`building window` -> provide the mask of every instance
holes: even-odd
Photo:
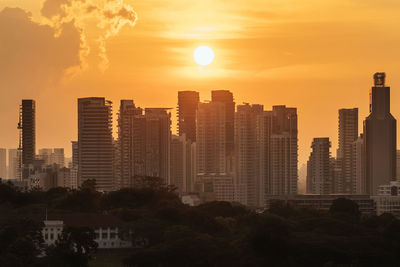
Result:
[[[107,239],[107,235],[108,237],[107,233],[102,233],[102,239]]]
[[[100,235],[99,233],[95,233],[95,239],[99,239]]]
[[[110,239],[115,239],[116,237],[116,233],[110,233]]]
[[[50,240],[53,240],[54,238],[54,234],[52,233],[50,233]]]

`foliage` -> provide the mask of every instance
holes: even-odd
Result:
[[[46,251],[46,257],[40,260],[40,265],[45,266],[60,266],[71,267],[78,266],[83,267],[88,266],[89,261],[92,257],[97,248],[97,244],[94,240],[95,238],[95,234],[93,230],[88,228],[77,228],[69,227],[64,229],[62,234],[59,240],[58,239],[55,246],[50,246]]]
[[[56,246],[47,248],[45,257],[38,257],[43,247],[40,230],[42,225],[25,218],[48,209],[49,213],[54,212],[86,212],[115,215],[125,223],[121,230],[121,238],[130,238],[136,246],[124,260],[124,266],[301,266],[396,266],[400,260],[400,221],[391,215],[385,214],[378,216],[361,216],[357,204],[347,199],[338,199],[334,201],[330,210],[326,212],[291,206],[282,202],[273,203],[268,211],[257,213],[242,206],[224,202],[209,202],[196,207],[190,207],[181,203],[173,188],[164,185],[160,179],[136,178],[138,187],[106,193],[96,192],[94,183],[89,181],[76,190],[57,188],[44,192],[37,190],[22,193],[10,184],[0,184],[0,212],[7,217],[0,220],[0,266],[87,266],[94,254],[96,247],[92,230],[67,228]]]

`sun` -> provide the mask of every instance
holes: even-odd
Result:
[[[201,46],[200,46],[195,49],[193,55],[195,62],[200,65],[204,66],[208,65],[212,63],[214,59],[214,51],[208,46],[203,46],[205,45]]]

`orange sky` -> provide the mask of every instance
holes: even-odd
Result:
[[[113,101],[116,113],[121,98],[133,99],[137,105],[144,107],[177,107],[177,90],[199,90],[203,99],[209,99],[212,89],[228,89],[232,91],[238,104],[245,102],[263,104],[267,110],[278,103],[298,108],[299,124],[299,159],[301,165],[308,159],[312,137],[330,137],[332,141],[332,154],[336,156],[338,108],[358,107],[360,116],[360,132],[363,118],[368,114],[368,95],[374,71],[387,72],[387,83],[391,86],[392,114],[400,119],[399,93],[400,83],[400,25],[398,21],[400,2],[395,0],[339,0],[331,1],[309,0],[264,0],[228,1],[206,0],[199,1],[177,0],[162,1],[158,0],[133,1],[129,0],[86,0],[85,4],[78,0],[46,0],[46,7],[41,9],[45,1],[19,0],[1,0],[0,6],[0,147],[17,147],[17,130],[18,106],[21,98],[34,98],[37,102],[37,148],[50,147],[64,147],[70,157],[70,141],[77,138],[76,97],[103,96]],[[197,46],[206,44],[213,48],[216,58],[211,65],[200,69],[193,60],[192,53]],[[71,6],[59,5],[68,2]]]

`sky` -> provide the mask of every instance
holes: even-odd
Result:
[[[332,144],[332,155],[336,156],[338,119],[338,109],[359,107],[359,129],[361,133],[363,120],[368,114],[369,92],[375,72],[387,72],[387,84],[391,86],[391,111],[396,118],[400,118],[399,92],[400,84],[400,25],[398,21],[400,1],[392,0],[324,0],[252,0],[240,1],[204,0],[200,1],[178,0],[163,1],[159,0],[0,0],[0,147],[13,148],[18,147],[18,107],[22,98],[37,100],[37,149],[48,147],[64,147],[68,157],[71,153],[71,141],[77,139],[77,97],[100,96],[112,100],[114,113],[118,111],[120,99],[133,99],[136,105],[143,107],[176,107],[178,90],[199,90],[202,100],[210,100],[210,91],[219,89],[232,90],[236,103],[263,104],[267,111],[274,105],[285,105],[298,108],[299,146],[299,166],[307,161],[313,137],[330,137]],[[193,61],[193,50],[200,45],[208,45],[214,50],[215,58],[212,64],[202,68]],[[173,111],[173,132],[176,131],[176,112]]]

